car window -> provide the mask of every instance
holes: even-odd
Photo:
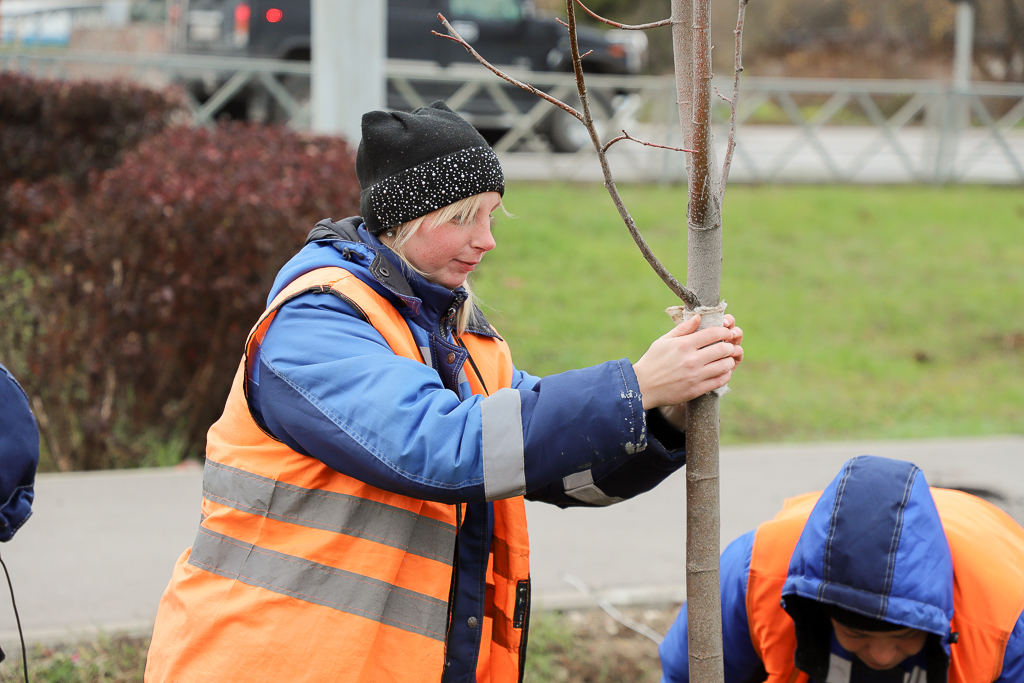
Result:
[[[458,17],[482,20],[517,21],[522,18],[522,11],[518,0],[450,0],[450,8],[453,15]]]

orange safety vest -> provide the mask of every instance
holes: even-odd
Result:
[[[424,362],[407,323],[392,305],[347,270],[326,266],[297,278],[277,296],[251,332],[223,414],[209,430],[201,525],[194,545],[181,555],[160,604],[146,670],[147,682],[215,681],[219,683],[269,681],[437,683],[443,674],[458,515],[456,505],[420,500],[381,490],[333,470],[316,459],[298,453],[263,431],[250,415],[244,391],[247,364],[256,363],[256,351],[278,309],[290,299],[310,291],[335,292],[355,307],[382,334],[397,355]],[[487,599],[477,671],[478,682],[508,683],[520,680],[525,644],[529,578],[525,508],[522,496],[494,502],[494,531],[487,575]],[[466,333],[462,339],[487,387],[509,387],[513,369],[507,345],[501,339]],[[474,393],[485,393],[478,377],[466,372]]]
[[[959,491],[932,488],[931,492],[945,532],[952,556],[954,575],[954,616],[950,627],[959,637],[952,647],[947,683],[990,683],[1000,677],[1005,649],[1010,635],[1024,608],[1024,530],[1013,519],[988,502]],[[782,510],[771,520],[762,524],[756,532],[748,577],[746,604],[752,643],[768,674],[767,683],[807,683],[809,676],[795,667],[794,660],[797,644],[794,622],[779,604],[791,557],[805,524],[822,492],[814,492],[787,500]]]

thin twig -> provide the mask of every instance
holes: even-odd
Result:
[[[732,104],[733,100],[725,96],[718,90],[717,86],[714,86],[714,91],[718,97],[727,103]]]
[[[589,50],[588,52],[581,55],[580,54],[580,59],[582,59],[592,54],[593,52],[593,50]]]
[[[529,84],[520,81],[506,74],[492,65],[485,59],[466,41],[459,35],[443,15],[439,13],[437,17],[449,32],[450,36],[434,31],[430,32],[435,35],[450,40],[463,46],[479,63],[504,80],[541,98],[564,110],[579,120],[583,120],[581,113],[574,108]]]
[[[611,145],[622,140],[629,140],[645,146],[664,149],[673,151],[693,153],[696,150],[667,146],[649,142],[632,137],[623,129],[622,131],[623,135],[615,137],[604,145],[600,150],[605,153]]]
[[[585,6],[580,0],[576,0],[576,3],[588,14],[593,18],[599,21],[623,30],[646,30],[666,26],[671,24],[671,18],[651,23],[635,25],[628,25],[603,18]]]
[[[646,637],[659,645],[663,642],[664,636],[653,629],[625,615],[609,601],[595,592],[591,586],[575,575],[568,573],[562,573],[562,579],[576,588],[582,593],[594,599],[598,606],[617,622],[630,629]]]
[[[735,38],[733,98],[729,101],[731,109],[727,149],[723,164],[722,175],[720,186],[720,200],[723,198],[730,171],[731,163],[736,144],[736,130],[740,85],[740,76],[743,70],[742,61],[742,34],[746,7],[749,0],[738,0],[738,15],[736,29],[734,30]]]
[[[699,297],[680,283],[659,261],[644,239],[627,209],[615,185],[605,152],[598,136],[590,110],[581,59],[579,53],[574,6],[574,0],[566,0],[570,39],[570,47],[583,116],[582,120],[588,131],[597,154],[605,181],[604,184],[629,232],[644,257],[667,286],[692,309],[700,305]]]

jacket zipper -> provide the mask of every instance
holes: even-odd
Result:
[[[462,503],[455,503],[456,521],[456,534],[452,567],[452,575],[448,600],[447,611],[447,629],[444,650],[444,670],[447,670],[450,663],[448,656],[449,645],[452,633],[452,625],[454,613],[454,603],[457,586],[459,551],[459,533],[461,528],[462,512]]]

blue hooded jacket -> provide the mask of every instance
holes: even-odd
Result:
[[[795,623],[797,640],[796,665],[819,683],[873,683],[893,680],[893,673],[869,670],[839,645],[832,634],[831,623],[820,605],[829,604],[868,617],[929,633],[923,652],[903,662],[899,680],[945,682],[951,643],[956,639],[949,630],[954,610],[954,576],[952,558],[940,517],[922,471],[911,463],[865,455],[848,461],[814,506],[790,560],[787,579],[782,590],[783,607]],[[750,532],[730,544],[721,557],[725,683],[748,683],[765,679],[764,669],[751,642],[746,603],[746,592],[755,532]],[[665,683],[681,683],[689,681],[685,607],[660,648]],[[1024,615],[1020,616],[1007,645],[999,683],[1024,682]]]
[[[0,365],[0,443],[0,541],[9,541],[32,513],[31,507],[34,497],[34,480],[39,458],[39,433],[25,393],[15,379],[4,366]]]

